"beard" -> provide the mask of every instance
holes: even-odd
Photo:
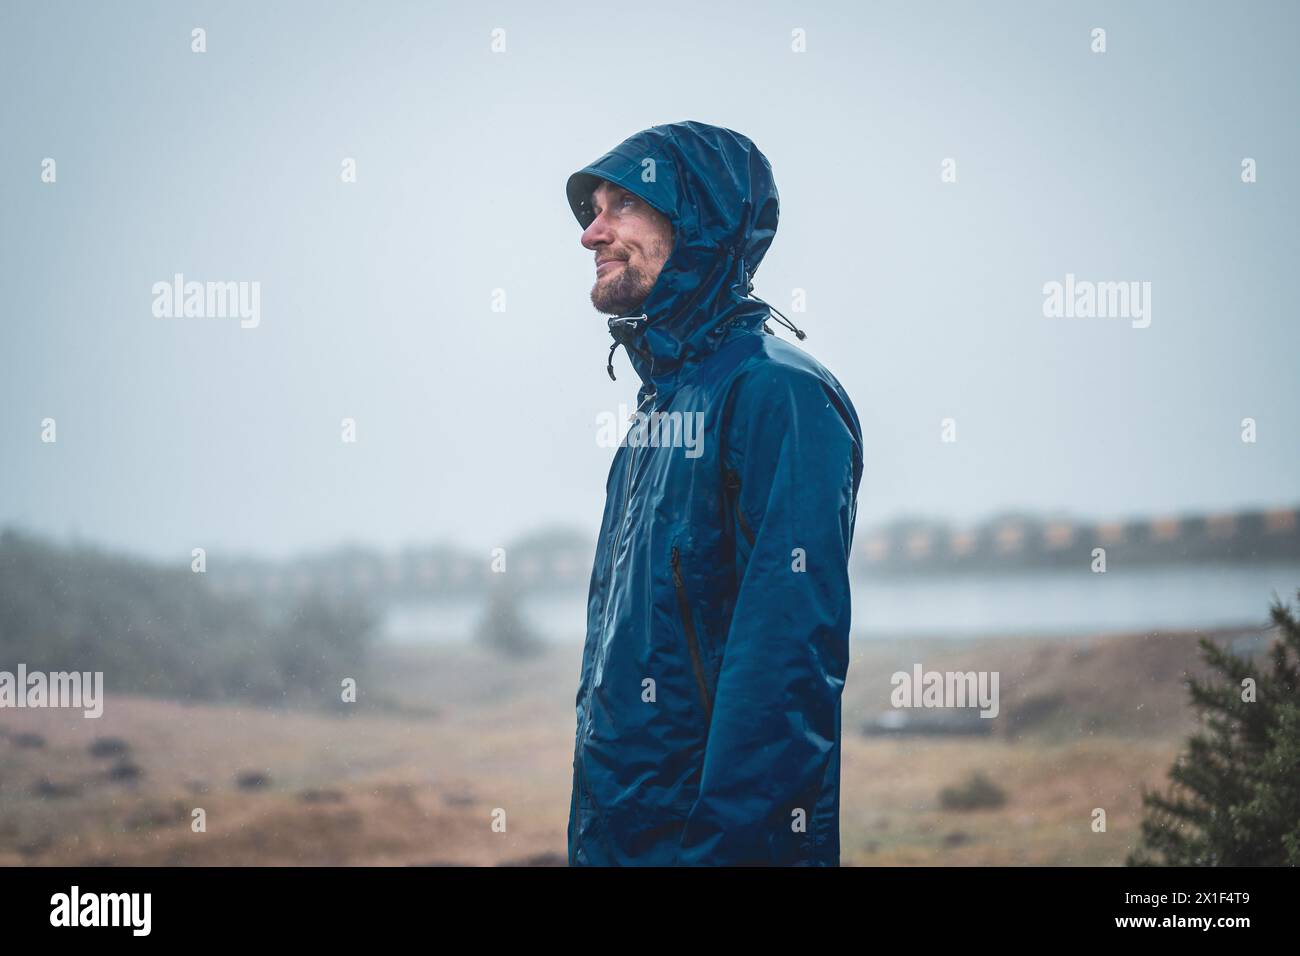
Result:
[[[616,275],[606,280],[597,280],[591,291],[591,301],[596,310],[607,315],[619,315],[632,312],[638,308],[648,295],[654,284],[645,273],[625,260],[623,266]]]
[[[591,302],[598,312],[613,316],[631,313],[637,310],[649,295],[658,277],[657,272],[653,277],[627,260],[623,260],[623,266],[615,276],[603,280],[598,278],[591,291]],[[666,260],[669,250],[664,243],[656,243],[650,254],[661,262]]]

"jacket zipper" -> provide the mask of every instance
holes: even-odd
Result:
[[[623,503],[614,541],[611,551],[606,580],[606,592],[605,613],[603,617],[603,626],[608,627],[608,592],[612,587],[612,576],[617,557],[617,552],[630,504],[630,491],[635,468],[635,455],[638,445],[631,445],[628,450],[628,456],[627,475],[624,488]],[[641,404],[643,406],[648,402],[652,401],[656,393],[652,391]],[[642,409],[638,406],[638,412]]]
[[[609,620],[610,595],[613,583],[613,573],[617,558],[617,553],[630,505],[630,491],[635,468],[635,454],[638,446],[633,445],[627,447],[627,463],[622,506],[619,519],[615,531],[615,537],[610,550],[604,590],[601,637],[602,641],[608,628]],[[646,402],[653,398],[653,393],[646,398]]]
[[[609,622],[609,599],[612,588],[613,572],[617,557],[617,552],[630,504],[630,492],[635,465],[635,454],[637,446],[633,445],[628,448],[627,476],[624,488],[623,503],[608,566],[605,588],[605,593],[601,635],[602,641]],[[585,761],[580,751],[578,756],[580,784],[590,803],[592,815],[595,819],[595,825],[600,832],[601,842],[612,860],[614,857],[607,840],[597,805],[587,783],[585,772]],[[584,721],[590,721],[590,688],[587,697],[587,705],[584,709]],[[652,401],[655,392],[647,396],[646,401]]]
[[[686,596],[684,583],[680,570],[680,559],[678,547],[674,546],[671,553],[672,574],[679,608],[684,624],[695,678],[705,710],[707,723],[711,724],[712,705],[710,700],[704,675],[698,641],[689,605]]]
[[[734,507],[738,525],[742,533],[751,547],[754,543],[754,535],[741,508],[740,501],[740,494],[741,482],[739,474],[734,470],[728,469],[726,473],[727,486],[733,492]]]
[[[633,445],[628,448],[627,474],[624,489],[622,508],[610,554],[606,579],[604,601],[604,606],[602,614],[602,640],[608,627],[609,619],[610,591],[612,591],[613,573],[617,558],[617,553],[630,505],[630,492],[635,466],[635,458],[637,446]]]

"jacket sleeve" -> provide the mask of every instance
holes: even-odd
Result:
[[[737,387],[730,415],[724,425],[723,467],[735,469],[741,477],[736,534],[739,582],[736,602],[723,649],[699,792],[681,832],[677,865],[792,865],[811,857],[815,812],[819,798],[838,786],[840,702],[849,656],[850,603],[848,565],[862,462],[861,435],[855,412],[844,396],[811,372],[777,366],[761,370]],[[795,829],[801,810],[805,830]]]

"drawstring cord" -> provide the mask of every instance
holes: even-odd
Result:
[[[782,313],[768,302],[753,294],[753,283],[751,279],[748,282],[748,295],[747,297],[765,306],[774,314],[782,324],[793,332],[800,341],[804,340],[807,337],[805,332],[800,329]]]
[[[610,318],[607,322],[608,327],[615,340],[609,351],[607,363],[607,372],[611,380],[616,381],[613,366],[614,353],[619,346],[623,345],[630,355],[632,350],[629,341],[641,321],[648,321],[648,316],[644,313],[636,316],[623,316]]]
[[[632,348],[630,342],[640,324],[648,321],[648,315],[643,313],[635,316],[619,316],[608,319],[607,324],[611,334],[615,339],[609,350],[606,367],[607,373],[612,381],[616,381],[613,365],[614,354],[621,344],[631,356]],[[753,281],[747,279],[747,298],[762,304],[787,328],[794,333],[799,341],[806,339],[807,334],[799,328],[779,310],[761,298],[753,294]]]

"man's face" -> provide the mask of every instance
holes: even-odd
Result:
[[[591,302],[600,313],[618,315],[635,311],[648,295],[672,249],[673,231],[669,219],[635,195],[618,186],[603,180],[592,193],[591,202],[596,217],[580,236],[582,245],[595,253],[596,279],[591,292]]]

